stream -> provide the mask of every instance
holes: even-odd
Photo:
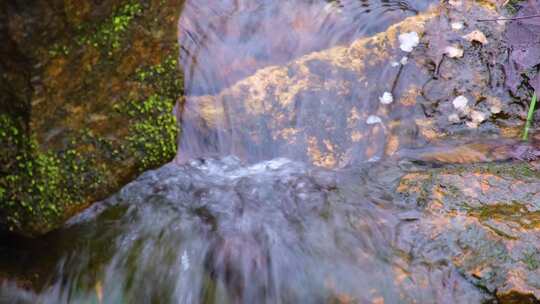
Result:
[[[179,14],[180,63],[184,70],[186,99],[175,111],[182,128],[177,158],[165,166],[146,172],[115,195],[94,205],[68,222],[63,228],[34,241],[9,238],[2,240],[11,250],[0,249],[1,267],[28,279],[34,288],[25,288],[15,282],[3,282],[0,288],[0,303],[209,303],[481,303],[493,300],[492,294],[467,279],[461,271],[439,255],[442,249],[419,240],[421,236],[406,226],[422,217],[423,210],[395,190],[408,168],[395,159],[384,157],[388,133],[383,124],[376,133],[369,122],[354,122],[380,104],[377,95],[366,99],[361,84],[351,89],[344,102],[334,105],[335,94],[314,86],[292,102],[261,97],[261,106],[239,103],[234,93],[220,99],[214,97],[263,70],[286,64],[308,54],[351,44],[355,40],[385,31],[389,26],[426,10],[438,1],[424,0],[295,0],[291,1],[233,0],[187,0]],[[320,61],[312,60],[307,65],[327,83],[358,77],[345,71],[337,73]],[[394,121],[407,123],[421,108],[396,108],[392,115]],[[421,145],[419,133],[405,128],[397,136],[410,147]],[[339,132],[349,127],[354,123],[353,139],[342,137]],[[381,81],[379,74],[368,74],[364,83]],[[407,249],[411,243],[421,246]],[[290,67],[290,75],[298,72]]]

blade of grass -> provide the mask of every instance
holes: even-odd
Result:
[[[535,109],[537,100],[537,96],[536,92],[533,96],[530,104],[526,122],[523,135],[522,140],[528,140],[528,135],[530,127],[532,122],[533,116]]]

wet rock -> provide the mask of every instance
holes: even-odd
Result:
[[[156,167],[171,160],[176,152],[177,123],[172,113],[174,105],[182,94],[182,81],[177,65],[177,39],[176,35],[177,15],[181,1],[84,1],[52,1],[24,4],[19,1],[4,1],[0,6],[2,10],[0,30],[2,37],[2,78],[8,85],[1,85],[0,142],[1,165],[0,170],[0,226],[4,229],[28,236],[43,234],[57,227],[67,218],[95,201],[105,198],[144,170]]]
[[[430,265],[443,262],[454,266],[472,283],[485,289],[496,296],[501,303],[537,303],[540,299],[540,203],[538,199],[540,191],[540,174],[525,163],[512,164],[490,164],[440,169],[411,173],[402,178],[398,191],[406,204],[416,205],[424,214],[416,220],[403,224],[397,245],[419,263]]]

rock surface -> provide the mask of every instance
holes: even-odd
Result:
[[[512,163],[508,164],[489,164],[437,169],[421,172],[412,172],[403,177],[397,190],[405,206],[416,206],[423,214],[401,226],[396,243],[399,248],[416,263],[426,265],[450,264],[457,268],[466,278],[474,284],[496,295],[501,303],[539,303],[540,294],[540,172],[524,163]]]
[[[0,224],[3,228],[28,236],[40,235],[55,228],[70,216],[93,202],[107,197],[144,170],[156,167],[170,161],[176,153],[177,124],[172,112],[174,104],[182,94],[182,80],[177,64],[177,26],[179,1],[136,0],[78,1],[56,1],[23,4],[18,1],[4,1],[1,5],[0,30],[2,38],[2,70],[0,108]]]

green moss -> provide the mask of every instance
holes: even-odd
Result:
[[[183,80],[179,71],[178,70],[178,62],[176,58],[178,51],[176,47],[173,52],[174,56],[168,56],[160,63],[156,65],[137,69],[135,76],[135,80],[151,86],[156,93],[174,99],[176,99],[183,94]]]
[[[536,178],[540,177],[540,173],[535,170],[526,162],[521,162],[519,163],[494,163],[482,164],[474,166],[473,170],[477,172],[484,173],[490,173],[496,175],[507,176],[516,179],[523,179]]]
[[[401,185],[408,189],[415,189],[415,191],[406,191],[402,194],[416,202],[418,206],[426,206],[431,199],[432,193],[438,186],[444,195],[444,204],[449,204],[454,208],[469,212],[472,215],[478,216],[481,220],[486,220],[490,218],[498,218],[511,221],[515,221],[524,227],[536,227],[540,225],[540,212],[526,212],[521,204],[514,202],[502,202],[496,205],[488,205],[481,208],[475,208],[471,207],[468,201],[470,199],[461,188],[438,177],[442,175],[458,176],[471,173],[486,174],[490,174],[512,180],[534,180],[540,178],[540,172],[536,171],[528,162],[507,162],[505,163],[488,163],[461,165],[432,169],[421,173],[421,178],[401,179]]]
[[[509,203],[504,203],[488,205],[483,206],[479,208],[471,208],[470,214],[477,217],[481,220],[485,221],[490,220],[499,220],[505,222],[512,222],[517,224],[526,229],[531,229],[540,227],[540,211],[528,211],[525,205],[518,202],[507,202]]]
[[[177,144],[177,138],[179,131],[178,123],[174,115],[173,110],[178,98],[183,94],[182,85],[182,78],[177,66],[177,59],[172,56],[167,56],[162,62],[156,65],[141,68],[137,70],[134,76],[134,80],[139,82],[144,86],[150,87],[152,93],[145,100],[131,100],[124,104],[116,107],[119,112],[128,116],[132,122],[127,139],[127,154],[135,156],[139,163],[139,171],[154,168],[173,158],[176,154]]]
[[[100,187],[103,181],[99,178],[102,174],[94,163],[76,150],[70,149],[58,153],[42,152],[37,149],[37,145],[34,139],[27,137],[17,129],[16,123],[6,115],[0,115],[0,129],[5,131],[0,134],[0,140],[1,144],[10,143],[18,146],[17,152],[11,160],[4,159],[2,165],[4,174],[0,176],[0,209],[8,228],[14,231],[23,231],[31,235],[40,231],[47,231],[63,220],[65,208],[74,208],[83,202],[84,193],[88,191],[94,191]]]
[[[158,95],[153,95],[141,102],[130,102],[126,110],[129,116],[137,121],[130,127],[130,134],[127,139],[129,149],[136,153],[141,165],[139,170],[145,170],[156,167],[163,164],[163,160],[170,160],[176,155],[176,139],[179,131],[176,119],[173,113],[173,108],[176,101],[169,98]]]
[[[446,190],[450,197],[454,198],[458,198],[460,196],[461,192],[461,190],[457,187],[455,185],[449,184],[447,185],[441,185],[441,187],[442,187]]]
[[[137,1],[131,1],[118,8],[113,15],[98,25],[91,24],[87,24],[80,26],[73,38],[76,44],[71,42],[54,44],[49,51],[49,55],[53,56],[64,55],[69,55],[73,49],[73,45],[84,46],[90,45],[98,49],[112,57],[114,51],[118,50],[121,46],[126,32],[135,17],[141,15],[143,9],[141,4]]]
[[[118,49],[121,45],[121,41],[123,34],[128,28],[133,19],[142,12],[142,6],[138,3],[134,2],[130,2],[121,7],[114,15],[98,27],[96,31],[86,36],[80,36],[78,40],[77,40],[79,44],[89,44],[97,48],[104,49],[109,51]]]

